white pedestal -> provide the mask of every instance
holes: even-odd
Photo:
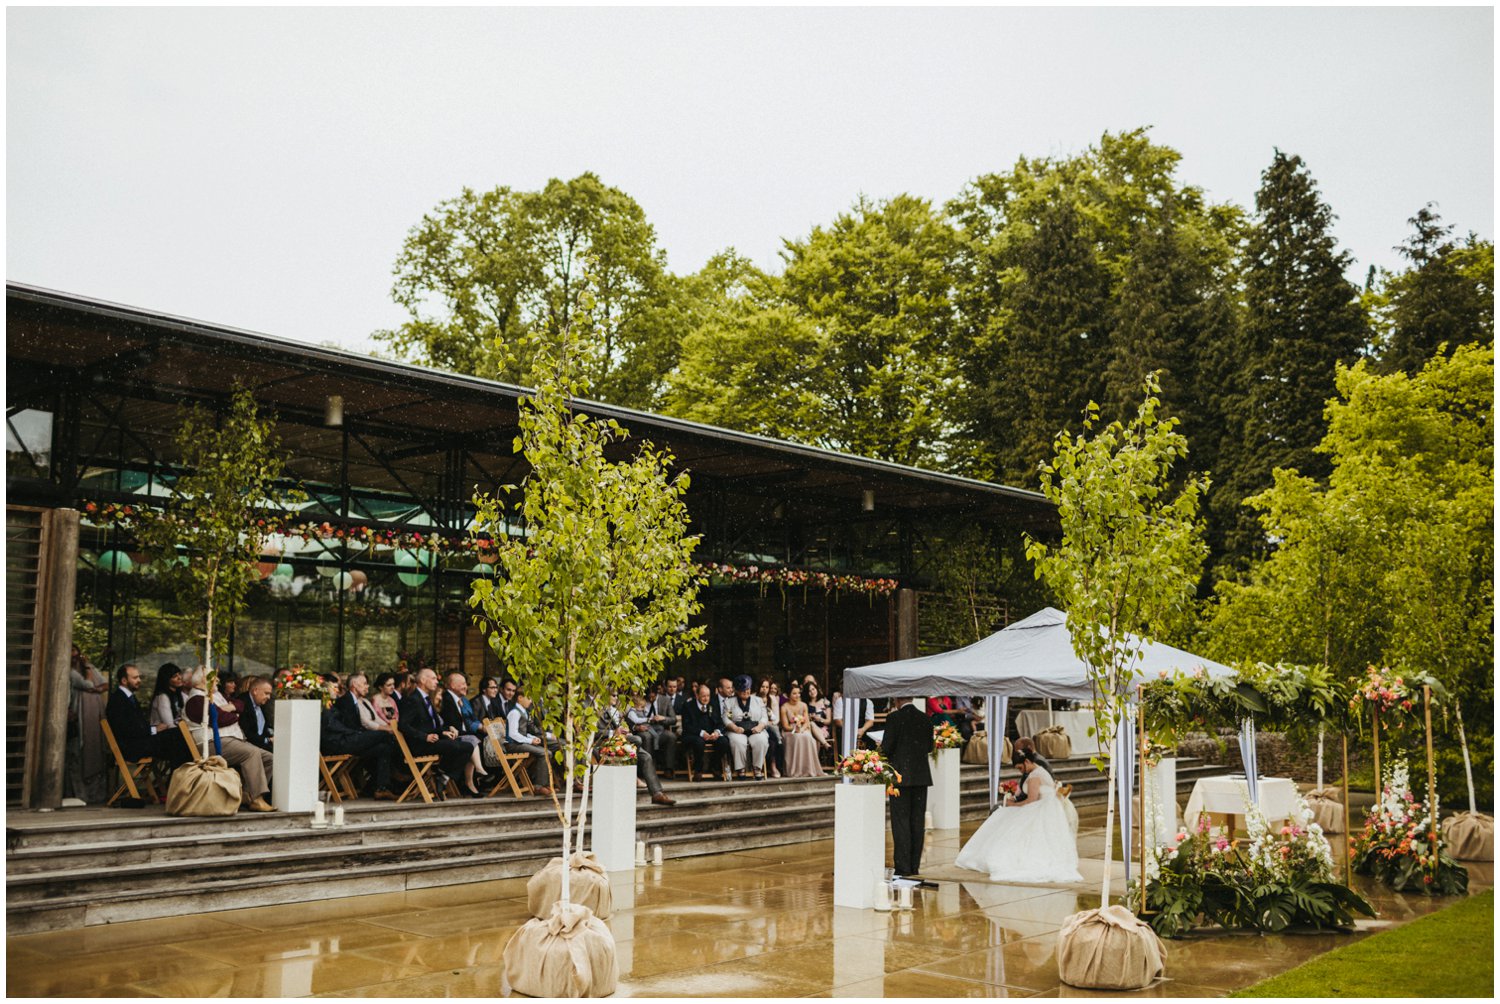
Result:
[[[1155,838],[1159,844],[1175,843],[1174,837],[1178,830],[1176,799],[1176,758],[1163,758],[1156,767],[1148,768],[1152,776],[1152,783],[1158,799],[1158,809]]]
[[[275,739],[272,745],[273,757],[272,798],[275,808],[283,812],[310,812],[318,799],[319,775],[319,755],[321,703],[316,700],[276,700],[274,712]]]
[[[932,785],[928,797],[928,807],[933,817],[933,827],[937,830],[957,829],[960,825],[960,748],[937,749],[932,758]]]
[[[859,909],[871,909],[874,904],[874,886],[883,878],[885,863],[885,790],[882,784],[838,783],[835,787],[835,830],[834,905]]]
[[[606,765],[596,768],[592,780],[590,819],[590,846],[602,866],[610,873],[633,873],[635,865],[636,823],[636,767],[620,765]]]

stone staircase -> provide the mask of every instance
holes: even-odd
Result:
[[[7,821],[7,927],[10,934],[112,923],[128,920],[421,888],[531,874],[561,848],[558,820],[549,800],[500,798],[410,805],[368,801],[346,803],[345,826],[312,829],[309,814],[240,815],[212,820],[165,817],[159,807],[131,810],[89,808],[49,813],[12,812]],[[729,783],[666,783],[678,805],[658,808],[642,796],[637,809],[637,839],[662,846],[665,857],[681,857],[832,838],[834,778]],[[1105,799],[1105,780],[1084,759],[1055,763],[1059,783],[1073,783],[1075,804],[1097,804]],[[962,818],[981,819],[989,812],[984,766],[965,765],[961,773]],[[1199,775],[1223,771],[1199,761],[1178,760],[1178,790],[1185,793]]]

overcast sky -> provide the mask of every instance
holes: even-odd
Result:
[[[289,337],[369,348],[368,333],[404,319],[389,297],[390,270],[406,231],[428,210],[466,186],[532,189],[591,169],[641,202],[676,272],[690,272],[727,245],[772,268],[782,241],[829,220],[858,197],[913,193],[942,203],[978,174],[1007,169],[1017,157],[1079,152],[1106,132],[1151,125],[1153,138],[1182,152],[1181,178],[1247,208],[1275,146],[1303,156],[1337,215],[1336,234],[1360,263],[1394,266],[1408,216],[1429,200],[1458,228],[1493,238],[1493,13],[1489,8],[1273,10],[775,9],[83,10],[7,10],[7,278]]]

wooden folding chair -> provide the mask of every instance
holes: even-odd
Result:
[[[354,786],[350,774],[356,758],[350,754],[336,754],[334,755],[321,755],[319,761],[322,788],[330,793],[330,797],[335,804],[340,804],[345,797],[352,799],[357,798],[357,791]]]
[[[178,727],[184,739],[186,747],[195,763],[203,758],[201,748],[193,733],[192,726],[187,720],[178,720]],[[210,755],[214,755],[212,743],[210,741]],[[211,739],[212,733],[211,726],[209,732]]]
[[[483,723],[486,737],[502,771],[502,777],[488,793],[486,797],[492,797],[508,784],[515,797],[519,799],[533,791],[534,787],[527,771],[523,769],[519,771],[519,779],[516,768],[524,765],[529,755],[508,753],[504,750],[504,735],[506,724],[503,719],[488,719]]]
[[[411,779],[396,801],[400,803],[416,794],[420,794],[424,802],[430,804],[434,801],[434,792],[431,791],[426,779],[428,774],[439,761],[439,756],[435,754],[420,756],[414,756],[401,731],[398,729],[393,731],[400,752]]]
[[[142,801],[141,789],[137,787],[137,780],[141,783],[153,803],[161,800],[153,781],[150,770],[154,762],[153,758],[147,757],[134,761],[128,760],[124,757],[111,728],[107,720],[101,719],[101,729],[119,772],[122,783],[105,804],[109,807],[127,793],[131,799]]]

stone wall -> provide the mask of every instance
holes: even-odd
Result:
[[[1260,775],[1270,777],[1289,777],[1301,784],[1312,785],[1316,780],[1317,746],[1315,738],[1305,743],[1289,741],[1287,736],[1281,733],[1257,732],[1257,756]],[[1202,733],[1190,734],[1179,742],[1179,755],[1197,757],[1211,763],[1224,765],[1233,772],[1243,772],[1244,768],[1239,751],[1237,732],[1221,730],[1217,739]],[[1330,736],[1325,741],[1324,782],[1331,785],[1339,783],[1342,773],[1342,747],[1338,736]],[[1370,754],[1369,743],[1351,741],[1349,751],[1351,773],[1357,773],[1369,764]]]

